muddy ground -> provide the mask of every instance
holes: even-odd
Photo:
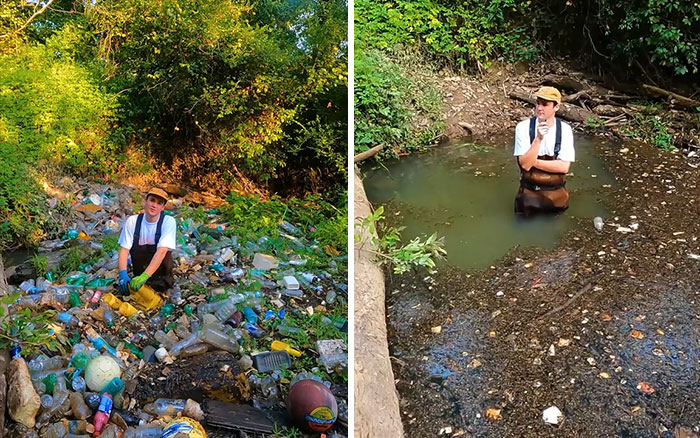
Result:
[[[516,248],[491,269],[468,273],[444,266],[435,276],[389,277],[387,283],[387,309],[390,346],[406,437],[521,437],[696,437],[700,426],[700,244],[698,240],[700,161],[682,154],[665,152],[639,142],[600,147],[600,152],[617,181],[608,198],[611,215],[600,233],[587,220],[563,238],[558,248],[548,252]],[[565,417],[558,426],[543,423],[542,412],[550,406],[557,406]]]

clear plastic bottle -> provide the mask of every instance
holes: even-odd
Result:
[[[206,314],[209,313],[215,312],[225,304],[227,300],[223,300],[221,301],[217,301],[209,303],[200,303],[197,307],[197,313],[200,319]]]
[[[40,360],[30,361],[29,366],[30,371],[32,374],[39,373],[49,370],[57,370],[64,366],[64,357],[58,355],[50,358],[46,356]]]
[[[189,346],[194,344],[198,340],[198,336],[196,332],[193,332],[189,337],[182,340],[177,343],[169,350],[171,355],[178,356],[183,349]]]
[[[50,407],[40,414],[37,420],[37,424],[46,424],[50,419],[68,399],[69,395],[69,391],[65,391],[61,392],[54,392],[53,403]]]
[[[178,399],[158,399],[153,402],[145,405],[143,409],[146,412],[150,414],[160,416],[164,415],[173,416],[184,411],[186,400]]]
[[[131,427],[126,430],[122,436],[122,438],[161,438],[163,428],[160,426],[154,425],[156,426],[144,426],[135,428]]]
[[[71,327],[76,327],[78,326],[80,321],[75,316],[65,312],[61,312],[59,313],[58,314],[58,320]]]
[[[186,347],[181,351],[180,356],[184,358],[187,357],[196,356],[204,353],[208,351],[207,345],[202,343],[197,343]]]
[[[69,397],[71,409],[75,418],[80,420],[84,420],[88,418],[92,413],[88,406],[87,406],[81,393],[77,392],[72,392]]]
[[[237,310],[236,305],[230,297],[224,303],[215,313],[216,318],[220,321],[225,321],[233,315]]]
[[[158,330],[154,336],[157,341],[161,344],[168,350],[172,350],[173,346],[178,342],[177,338],[172,338],[174,337],[169,336],[164,332],[162,330]]]
[[[281,334],[285,336],[288,336],[298,334],[303,332],[304,331],[300,329],[295,327],[291,327],[284,325],[282,325],[277,328],[277,331]]]
[[[239,351],[239,347],[237,341],[218,330],[217,330],[212,327],[205,327],[200,333],[199,338],[200,340],[209,344],[215,347],[235,354]]]
[[[44,410],[48,409],[52,406],[53,402],[53,398],[52,395],[48,394],[43,394],[40,398],[41,408]]]
[[[74,391],[80,392],[84,392],[86,387],[86,383],[83,377],[81,376],[75,376],[71,383],[71,386]]]

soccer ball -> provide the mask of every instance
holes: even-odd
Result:
[[[114,378],[121,376],[121,371],[116,361],[111,357],[103,355],[97,357],[90,361],[85,370],[85,381],[87,385],[92,391],[99,392]]]

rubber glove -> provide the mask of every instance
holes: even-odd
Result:
[[[133,278],[130,283],[131,289],[135,291],[141,288],[145,282],[149,279],[150,275],[145,272],[138,276]]]
[[[545,137],[548,132],[549,128],[546,123],[547,122],[540,122],[538,125],[537,129],[539,138],[542,139]]]
[[[125,270],[121,270],[119,273],[118,282],[118,290],[121,295],[125,295],[129,294],[128,286],[131,280],[126,269]]]

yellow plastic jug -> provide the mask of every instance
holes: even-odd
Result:
[[[111,308],[116,310],[120,308],[120,307],[123,303],[124,302],[110,292],[102,297],[103,301],[105,301]]]
[[[137,308],[136,308],[132,305],[131,304],[126,302],[122,302],[121,306],[119,307],[118,312],[122,315],[128,317],[138,312]]]
[[[129,286],[131,297],[134,301],[134,305],[138,310],[149,311],[160,307],[163,302],[162,298],[151,288],[144,284],[141,288],[135,291]]]

